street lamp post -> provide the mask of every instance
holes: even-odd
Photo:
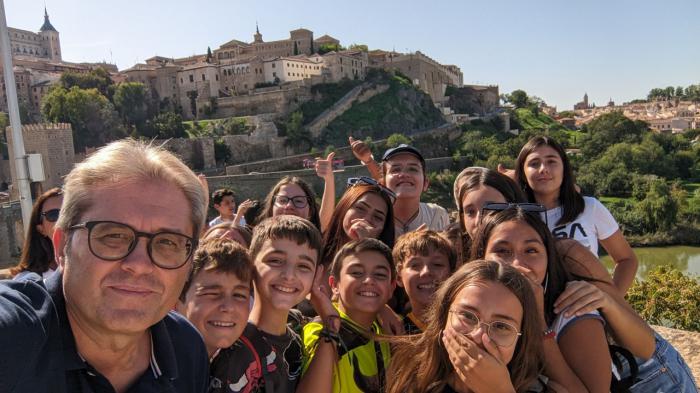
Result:
[[[13,70],[12,57],[6,19],[4,4],[4,0],[0,0],[0,47],[8,107],[8,111],[12,135],[12,148],[14,153],[17,188],[19,193],[24,229],[26,234],[29,225],[32,207],[32,202],[26,157],[20,119],[15,79]]]

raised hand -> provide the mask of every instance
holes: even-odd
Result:
[[[331,296],[326,279],[325,269],[323,265],[319,265],[317,268],[312,287],[310,301],[314,309],[324,322],[337,319],[338,324],[339,322],[339,315],[337,311],[333,306],[331,300]],[[337,332],[340,326],[330,326]]]
[[[363,219],[356,219],[351,225],[348,235],[354,240],[359,240],[371,237],[372,233],[375,229],[373,226]]]
[[[368,145],[364,141],[360,140],[355,140],[351,135],[349,138],[349,143],[351,147],[354,156],[359,160],[364,163],[366,163],[372,160],[372,153]]]
[[[497,167],[497,171],[500,173],[505,175],[509,177],[513,180],[517,182],[516,174],[514,169],[510,169],[504,166],[503,164],[499,163]]]
[[[325,180],[333,177],[333,160],[336,152],[332,152],[327,155],[326,159],[317,158],[315,162],[315,170],[317,175]]]
[[[243,202],[239,204],[237,210],[237,214],[243,215],[255,205],[255,201],[253,200],[248,199]]]

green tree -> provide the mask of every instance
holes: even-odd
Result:
[[[59,82],[61,86],[68,90],[74,86],[76,86],[82,89],[89,89],[96,88],[103,96],[110,98],[112,97],[110,88],[113,84],[113,82],[108,71],[101,67],[98,67],[87,73],[66,72],[61,75]]]
[[[296,41],[294,41],[294,44],[293,53],[295,56],[299,54],[299,51],[298,46]]]
[[[582,130],[587,133],[579,139],[579,146],[583,154],[586,159],[593,159],[605,152],[608,147],[617,143],[639,143],[643,134],[649,130],[645,122],[637,121],[633,121],[623,115],[622,111],[614,111],[616,112],[606,113],[583,126]]]
[[[350,50],[357,50],[365,52],[368,52],[368,46],[363,44],[351,44],[349,47]]]
[[[519,90],[515,90],[508,95],[506,95],[506,99],[517,108],[524,108],[528,106],[530,102],[528,96],[526,92],[518,89]]]
[[[345,50],[345,48],[338,44],[334,44],[329,43],[320,45],[318,50],[318,54],[322,55],[332,51],[336,51],[337,52],[343,50]]]
[[[230,149],[221,138],[217,138],[214,142],[214,151],[215,159],[218,164],[226,164],[230,159],[232,155]]]
[[[635,206],[646,232],[667,231],[673,228],[676,222],[680,210],[678,201],[672,197],[671,189],[665,180],[659,179],[651,182],[649,191],[644,199]]]
[[[186,94],[190,101],[190,107],[191,113],[194,118],[197,118],[197,104],[196,100],[198,96],[198,94],[197,90],[190,90],[192,91],[187,91],[187,93]]]
[[[114,105],[124,121],[125,125],[134,126],[138,128],[143,126],[147,118],[148,111],[145,85],[137,82],[125,82],[118,85],[115,91],[113,99]]]
[[[187,138],[187,133],[184,126],[182,117],[178,114],[171,112],[164,112],[147,121],[145,125],[142,129],[138,129],[140,135],[148,137],[161,139],[176,138]]]
[[[410,144],[411,142],[410,138],[402,134],[398,133],[394,133],[387,138],[386,144],[387,148],[390,148],[395,147],[401,144]]]
[[[112,104],[96,89],[84,89],[74,86],[68,90],[57,84],[44,98],[42,111],[46,120],[53,122],[66,122],[72,125],[75,151],[82,152],[85,147],[96,147],[101,146],[111,141],[122,138],[127,135]]]
[[[211,62],[212,58],[213,58],[211,49],[209,46],[207,49],[206,61],[207,63]]]

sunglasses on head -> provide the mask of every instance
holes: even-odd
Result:
[[[42,220],[45,219],[50,222],[55,222],[59,219],[60,209],[51,209],[40,213]]]
[[[352,177],[347,179],[347,187],[353,187],[357,185],[367,185],[374,186],[378,187],[381,192],[388,196],[392,204],[395,202],[397,196],[393,191],[378,182],[371,177],[363,176],[358,177]]]
[[[482,208],[482,212],[481,217],[483,218],[486,213],[490,211],[502,211],[511,208],[518,208],[523,211],[527,213],[534,213],[538,217],[548,226],[546,211],[547,210],[543,205],[534,203],[509,203],[487,202]]]

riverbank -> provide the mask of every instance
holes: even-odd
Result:
[[[673,246],[679,245],[696,246],[700,246],[700,226],[693,224],[688,225],[678,224],[672,231],[660,231],[653,233],[648,233],[641,235],[625,235],[626,239],[632,247],[650,247]]]
[[[691,369],[695,379],[697,385],[700,386],[700,333],[696,332],[691,332],[675,329],[658,326],[652,326],[657,332],[674,346],[682,356]]]

